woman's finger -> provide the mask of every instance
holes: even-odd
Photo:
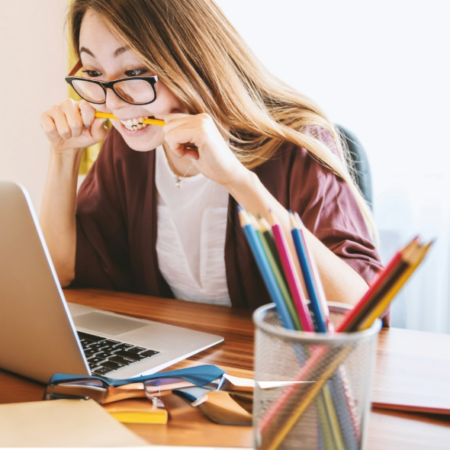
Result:
[[[89,103],[84,100],[83,100],[78,103],[78,107],[80,111],[81,114],[84,127],[91,127],[95,119],[95,117],[96,109],[92,107]]]
[[[187,124],[191,122],[195,116],[185,114],[177,113],[172,113],[165,116],[164,117],[165,124],[164,128],[165,132],[167,132],[179,126],[181,126]]]
[[[78,137],[82,134],[83,128],[83,120],[79,109],[76,103],[69,99],[69,101],[64,101],[62,104],[62,110],[66,117],[66,120],[70,128],[71,132],[71,137]]]
[[[197,148],[187,147],[189,148],[185,148],[183,156],[184,158],[188,158],[194,160],[199,160],[199,154],[198,150],[195,149]]]
[[[41,114],[40,120],[41,126],[48,137],[53,140],[54,139],[59,137],[58,131],[57,130],[56,125],[52,117],[46,112],[45,112]]]
[[[170,150],[179,156],[183,157],[187,147],[198,147],[198,137],[195,135],[197,134],[195,128],[194,129],[185,125],[186,126],[179,126],[171,130],[166,133],[165,140],[169,146]]]
[[[101,118],[95,118],[95,119],[91,127],[91,135],[95,142],[99,142],[104,140],[106,137],[108,133],[108,129],[105,125],[106,120]]]
[[[66,140],[71,139],[72,135],[71,129],[68,123],[66,116],[59,107],[53,107],[51,111],[59,136]]]

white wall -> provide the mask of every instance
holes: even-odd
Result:
[[[65,54],[65,43],[63,37],[63,25],[66,1],[62,0],[0,0],[0,52],[1,58],[0,81],[0,131],[1,135],[0,148],[0,178],[22,183],[30,192],[34,205],[38,210],[41,202],[48,159],[48,147],[46,138],[39,124],[40,113],[65,98],[67,90],[64,78],[67,65]]]
[[[365,2],[358,0],[322,0],[306,1],[288,0],[268,1],[216,0],[235,26],[259,57],[272,72],[319,103],[334,122],[342,124],[355,132],[368,152],[373,174],[375,217],[382,241],[382,253],[385,260],[397,248],[416,233],[438,239],[429,257],[394,304],[393,317],[394,325],[424,330],[450,332],[449,284],[450,178],[447,174],[450,161],[449,143],[450,121],[450,28],[448,24],[450,4],[447,0],[416,1],[410,0],[380,0],[376,2]]]

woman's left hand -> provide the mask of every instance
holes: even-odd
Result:
[[[191,115],[179,113],[173,113],[165,116],[164,119],[166,123],[164,127],[165,133],[165,140],[171,151],[180,157],[187,157],[194,160],[195,167],[206,177],[225,187],[238,180],[247,170],[241,163],[230,149],[210,116],[204,113],[195,115]]]

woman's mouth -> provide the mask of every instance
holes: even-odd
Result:
[[[120,121],[125,128],[130,131],[136,131],[140,130],[149,126],[148,124],[143,123],[145,119],[153,118],[149,116],[144,116],[146,117],[141,117],[130,119],[124,120],[120,120]]]

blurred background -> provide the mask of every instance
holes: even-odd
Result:
[[[367,152],[373,177],[374,213],[381,240],[381,253],[385,262],[398,247],[417,234],[437,241],[428,258],[402,292],[392,308],[392,326],[450,334],[450,178],[447,174],[450,163],[450,111],[450,30],[448,23],[450,4],[449,0],[411,1],[406,0],[367,2],[352,0],[317,0],[310,2],[295,0],[215,0],[265,65],[276,75],[316,101],[335,123],[341,124],[356,134]],[[64,78],[68,70],[67,41],[63,23],[68,0],[0,0],[1,99],[0,114],[2,137],[0,149],[0,178],[22,183],[29,191],[36,209],[40,208],[48,157],[48,144],[39,124],[39,114],[68,95]]]

